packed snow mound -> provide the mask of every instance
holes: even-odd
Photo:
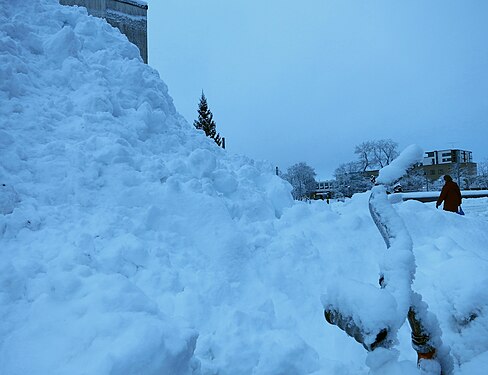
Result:
[[[417,370],[407,328],[401,327],[398,350],[367,357],[363,347],[324,321],[320,297],[329,287],[336,297],[354,296],[354,285],[369,285],[356,293],[374,288],[386,248],[368,213],[368,192],[345,202],[292,203],[290,185],[275,176],[271,165],[228,154],[179,116],[157,72],[142,63],[137,50],[123,35],[102,20],[87,16],[82,8],[61,7],[55,0],[0,1],[0,278],[0,374],[13,375],[141,374],[302,375],[416,374]],[[456,373],[472,375],[488,366],[487,271],[486,255],[488,199],[479,199],[476,204],[464,201],[465,217],[439,211],[432,206],[409,201],[395,206],[411,234],[418,266],[415,286],[439,319],[444,337],[456,360]],[[373,307],[365,313],[373,320],[378,313]],[[375,295],[357,295],[364,302]]]
[[[232,227],[232,220],[263,220],[281,215],[284,208],[291,204],[290,187],[274,175],[270,166],[226,154],[179,116],[157,71],[142,63],[137,48],[103,20],[87,16],[85,8],[60,6],[55,0],[12,2],[1,0],[0,6],[0,237],[2,241],[0,275],[0,374],[133,374],[190,373],[200,366],[193,356],[198,332],[185,319],[167,315],[140,285],[153,285],[163,299],[165,293],[182,293],[186,284],[172,268],[172,262],[181,267],[191,258],[203,265],[206,257],[227,256],[229,264],[243,245],[239,235]],[[167,255],[173,251],[179,256],[176,260]]]
[[[407,173],[408,168],[419,162],[421,162],[423,157],[423,149],[416,145],[411,145],[402,151],[402,152],[397,158],[392,161],[392,163],[386,166],[379,171],[379,175],[376,181],[381,184],[391,184],[398,180]]]

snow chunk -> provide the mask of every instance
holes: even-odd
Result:
[[[385,329],[389,329],[395,326],[397,313],[397,304],[394,297],[386,290],[372,285],[353,280],[342,280],[339,282],[333,282],[328,285],[326,294],[322,295],[321,299],[324,309],[338,311],[345,319],[349,318],[360,328],[365,340],[366,344],[371,345],[375,340],[379,332]]]
[[[213,175],[214,181],[214,185],[216,190],[226,195],[229,195],[237,190],[238,182],[232,174],[227,171],[223,170],[217,170]]]
[[[379,176],[376,181],[381,184],[389,184],[393,183],[400,178],[405,174],[407,169],[414,164],[421,161],[423,156],[423,150],[419,146],[415,145],[410,145],[390,164],[383,168],[379,172]]]
[[[208,150],[204,149],[197,149],[190,154],[189,159],[190,167],[193,175],[200,178],[205,177],[210,177],[210,173],[214,171],[216,167],[216,158],[214,154]]]
[[[380,348],[368,353],[366,363],[370,369],[369,375],[419,375],[419,371],[414,363],[406,361],[398,361],[400,353],[395,349],[388,350],[383,348]]]
[[[49,39],[44,42],[44,49],[51,57],[55,58],[60,61],[64,60],[69,56],[76,56],[81,47],[81,43],[71,27],[65,26],[59,31]]]
[[[12,213],[15,207],[19,201],[19,198],[17,193],[12,187],[5,184],[0,184],[0,214],[6,215]]]

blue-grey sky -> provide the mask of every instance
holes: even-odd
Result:
[[[389,137],[399,143],[401,149],[415,142],[426,150],[456,148],[472,150],[475,161],[488,159],[488,0],[317,0],[301,1],[275,0],[149,0],[149,64],[156,68],[167,85],[179,112],[191,123],[196,118],[198,101],[203,88],[220,134],[226,137],[228,152],[243,154],[256,159],[266,159],[284,170],[292,164],[303,161],[315,168],[319,179],[330,178],[338,165],[355,159],[354,146],[364,141]]]

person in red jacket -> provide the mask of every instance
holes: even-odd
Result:
[[[444,178],[445,183],[443,187],[440,195],[436,203],[436,208],[438,208],[440,204],[444,201],[443,209],[447,211],[458,212],[458,208],[461,204],[462,199],[461,194],[459,187],[452,179],[451,175],[445,175]]]

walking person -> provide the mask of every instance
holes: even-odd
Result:
[[[438,208],[443,201],[444,203],[443,208],[445,211],[458,212],[458,208],[461,204],[462,198],[459,186],[452,179],[451,175],[445,175],[444,178],[445,183],[443,187],[440,195],[436,203],[436,208]]]

